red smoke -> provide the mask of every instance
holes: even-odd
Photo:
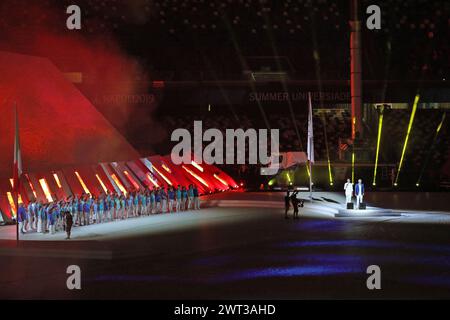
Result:
[[[91,18],[86,19],[86,11],[93,9],[81,6],[82,30],[68,30],[66,26],[66,20],[68,16],[65,6],[52,7],[43,1],[30,1],[2,0],[0,7],[0,50],[47,57],[63,72],[82,72],[83,82],[76,85],[82,92],[109,121],[122,133],[139,128],[143,130],[151,128],[153,142],[157,142],[163,137],[154,134],[164,130],[151,120],[151,113],[156,105],[147,98],[145,104],[132,98],[148,92],[148,76],[142,69],[137,61],[125,53],[119,46],[112,35],[100,27],[100,23],[95,21]]]

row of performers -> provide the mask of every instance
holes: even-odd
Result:
[[[193,209],[200,209],[199,193],[197,187],[191,184],[187,187],[178,185],[178,188],[171,187],[167,188],[161,187],[132,192],[125,195],[111,192],[107,194],[96,197],[89,194],[84,194],[55,202],[44,203],[41,201],[30,202],[26,207],[23,203],[19,204],[18,214],[19,218],[19,228],[21,233],[32,232],[44,233],[48,232],[53,233],[57,231],[65,229],[65,219],[64,214],[67,212],[71,214],[73,220],[74,226],[79,226],[125,219],[138,216],[169,212],[178,212]]]

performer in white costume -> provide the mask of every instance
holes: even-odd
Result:
[[[353,183],[349,180],[351,179],[347,179],[347,181],[344,186],[345,193],[346,199],[346,203],[351,203],[352,201],[353,187]]]

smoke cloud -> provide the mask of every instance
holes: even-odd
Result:
[[[47,57],[64,73],[82,72],[82,83],[76,84],[81,91],[94,105],[124,136],[129,138],[144,134],[138,139],[140,146],[146,148],[166,137],[164,130],[152,117],[152,113],[156,107],[156,102],[152,95],[148,95],[149,76],[141,66],[138,60],[125,53],[118,43],[113,34],[107,31],[109,26],[102,28],[101,23],[92,18],[84,20],[85,12],[82,6],[82,30],[67,30],[66,25],[67,16],[64,5],[53,6],[43,1],[23,1],[3,0],[0,5],[0,50]],[[129,143],[135,144],[132,138]]]

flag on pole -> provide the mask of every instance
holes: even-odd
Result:
[[[308,160],[312,163],[314,163],[314,150],[313,129],[313,118],[312,109],[311,96],[310,92],[308,92],[309,104],[308,126],[308,135],[307,148],[307,152]]]
[[[22,166],[21,151],[20,147],[19,130],[19,125],[17,111],[17,107],[16,105],[14,109],[15,123],[15,130],[14,153],[14,157],[13,180],[13,184],[14,190],[13,190],[17,197],[18,197],[19,192],[20,188],[20,179],[22,172]]]
[[[19,132],[19,126],[17,110],[17,105],[14,106],[15,128],[14,153],[13,177],[13,188],[14,198],[16,210],[16,237],[17,245],[19,245],[19,221],[22,217],[19,217],[19,205],[20,183],[20,179],[22,172],[22,165],[20,145]]]

